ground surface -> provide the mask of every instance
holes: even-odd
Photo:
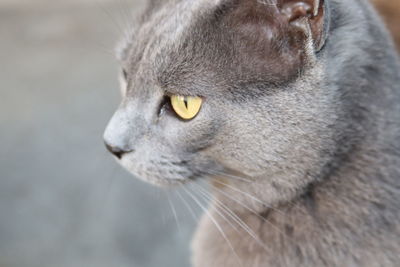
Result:
[[[84,266],[105,267],[118,266],[149,267],[156,266],[189,267],[189,241],[194,223],[176,202],[180,225],[179,231],[164,193],[135,179],[123,171],[104,150],[102,142],[102,132],[119,100],[116,76],[117,66],[111,54],[113,46],[119,35],[119,29],[126,20],[127,2],[131,3],[134,13],[141,4],[128,0],[71,0],[65,1],[43,0],[0,0],[0,217],[0,267],[73,267]],[[173,192],[169,192],[173,201],[179,201]]]

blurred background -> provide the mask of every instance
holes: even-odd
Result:
[[[189,266],[189,246],[195,223],[175,192],[153,187],[141,182],[128,174],[118,166],[104,148],[102,138],[103,131],[119,101],[117,78],[118,67],[113,55],[113,49],[129,20],[143,8],[143,0],[0,0],[0,224],[0,267],[65,267],[69,266],[122,267],[184,267]],[[397,0],[376,0],[393,32],[399,33],[400,4]]]
[[[169,192],[141,182],[124,171],[105,150],[102,138],[103,130],[120,100],[117,78],[118,67],[113,55],[113,49],[130,17],[140,11],[143,1],[125,0],[0,0],[0,223],[0,267],[52,267],[75,266],[117,267],[189,266],[189,245],[194,226],[194,221],[173,191]],[[174,216],[169,200],[174,205],[179,222],[179,227]]]

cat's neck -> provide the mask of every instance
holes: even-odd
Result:
[[[397,167],[400,163],[399,158],[395,155],[396,151],[390,141],[385,144],[362,144],[360,148],[355,145],[345,158],[337,162],[341,166],[330,166],[329,173],[324,175],[316,182],[305,185],[301,191],[289,193],[283,196],[281,201],[269,202],[270,196],[264,196],[266,184],[260,181],[251,181],[224,179],[214,182],[214,195],[217,200],[226,205],[235,212],[243,215],[256,213],[269,215],[285,213],[298,212],[298,207],[312,215],[320,214],[323,219],[330,220],[335,213],[339,217],[348,213],[367,212],[373,214],[376,208],[383,206],[394,209],[398,200],[397,187],[397,181],[398,173]]]
[[[249,248],[261,251],[264,256],[262,262],[279,265],[281,259],[291,262],[286,266],[311,266],[303,263],[303,255],[318,266],[334,266],[358,264],[366,267],[370,261],[382,262],[386,253],[395,253],[397,248],[396,234],[396,222],[400,219],[396,210],[399,200],[398,187],[396,183],[395,164],[400,164],[399,160],[387,155],[382,156],[382,152],[371,146],[365,149],[354,150],[347,160],[328,177],[316,183],[309,184],[304,191],[290,200],[275,205],[267,203],[262,204],[257,191],[245,191],[247,187],[242,187],[234,183],[226,183],[231,189],[235,187],[239,191],[231,191],[226,195],[227,188],[221,187],[214,191],[215,197],[209,213],[203,217],[194,245],[195,247],[212,246],[217,242],[221,242],[221,247],[215,247],[216,250],[226,246],[225,238],[215,238],[220,234],[211,230],[212,224],[217,223],[227,239],[233,243],[233,247],[239,256],[244,258]],[[364,254],[365,251],[383,251],[379,247],[381,237],[386,242],[385,252],[376,254]],[[363,246],[368,246],[368,250],[365,250]],[[214,218],[211,223],[209,216]],[[266,245],[264,249],[261,244]]]

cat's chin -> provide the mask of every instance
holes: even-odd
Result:
[[[166,170],[151,168],[147,168],[143,165],[139,164],[133,164],[132,161],[123,159],[119,160],[117,158],[117,162],[127,171],[134,177],[142,181],[150,184],[155,186],[164,187],[174,187],[183,185],[193,180],[193,176],[192,172],[185,168],[185,170],[181,170],[182,173],[177,173],[169,172]]]
[[[176,179],[168,179],[150,178],[145,178],[132,174],[137,178],[149,184],[159,187],[178,187],[186,184],[190,182],[192,180],[188,179],[184,179],[180,180]]]
[[[190,182],[191,180],[192,179],[184,178],[165,178],[154,175],[148,174],[139,174],[135,172],[128,170],[129,173],[134,177],[144,182],[155,186],[162,187],[175,187],[183,185]]]

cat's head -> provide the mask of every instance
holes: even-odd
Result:
[[[119,162],[134,175],[150,182],[161,184],[181,182],[222,172],[233,172],[270,181],[275,186],[287,187],[291,190],[308,182],[306,176],[321,166],[322,159],[329,153],[330,132],[325,130],[334,119],[330,100],[331,94],[320,84],[325,74],[318,54],[323,48],[327,35],[327,8],[323,0],[181,0],[177,1],[153,1],[119,55],[122,67],[121,83],[123,94],[122,102],[109,124],[104,136],[107,146],[117,157]],[[281,173],[293,173],[285,176],[287,181],[273,181]],[[189,113],[189,120],[179,113],[179,105]],[[171,103],[171,98],[175,99],[176,108]]]

